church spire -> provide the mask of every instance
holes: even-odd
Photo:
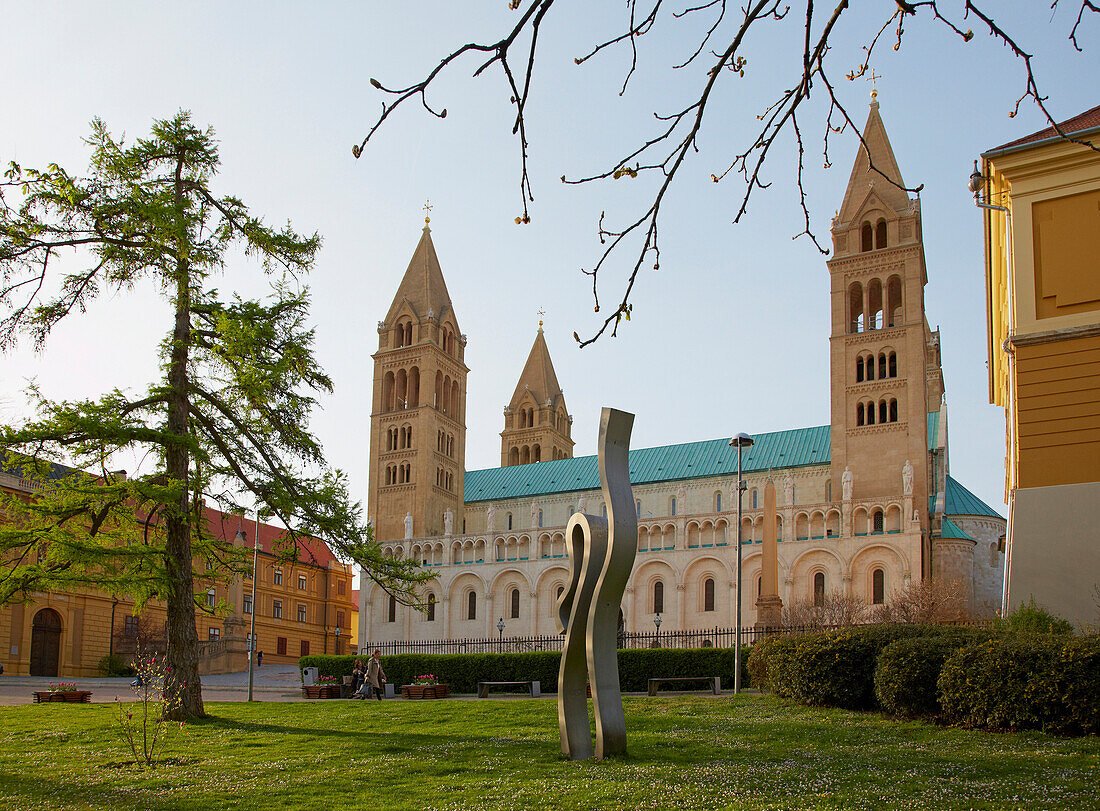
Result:
[[[571,458],[574,444],[571,438],[571,422],[551,359],[540,319],[540,326],[513,395],[505,412],[505,428],[502,434],[502,466],[527,463],[560,458]]]
[[[407,304],[413,316],[418,320],[433,318],[439,323],[449,316],[457,333],[458,328],[450,298],[431,237],[430,228],[426,222],[420,239],[386,316],[386,322],[391,323],[401,314]]]
[[[904,182],[879,112],[879,106],[876,93],[870,104],[870,111],[863,133],[863,140],[854,163],[843,202],[837,218],[838,225],[847,224],[859,214],[872,191],[884,203],[900,213],[910,208],[910,200],[904,188]]]

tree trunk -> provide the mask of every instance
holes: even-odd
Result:
[[[188,366],[190,338],[190,278],[181,176],[183,163],[182,158],[177,163],[175,178],[178,235],[176,254],[176,310],[168,374],[170,392],[168,402],[167,431],[177,440],[166,447],[166,470],[169,480],[180,485],[180,491],[175,503],[167,505],[165,563],[169,581],[167,601],[168,661],[171,671],[171,689],[179,695],[179,702],[168,715],[175,721],[205,716],[197,660],[198,656],[191,547],[189,465],[189,411]]]

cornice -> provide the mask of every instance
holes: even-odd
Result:
[[[896,431],[901,432],[908,432],[908,423],[900,421],[892,423],[880,423],[872,425],[858,426],[851,426],[846,429],[847,435],[867,435],[891,433]]]

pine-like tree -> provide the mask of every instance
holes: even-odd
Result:
[[[223,578],[245,568],[239,551],[210,538],[201,506],[207,500],[230,512],[255,503],[287,527],[281,554],[295,558],[305,537],[323,538],[340,557],[361,564],[369,576],[405,603],[416,604],[416,586],[429,576],[412,561],[383,559],[340,471],[331,469],[307,426],[316,393],[331,391],[331,382],[314,359],[307,290],[300,282],[313,263],[321,238],[268,227],[234,196],[217,196],[210,188],[220,162],[212,129],[198,129],[185,112],[155,124],[149,137],[128,145],[112,137],[101,120],[92,122],[90,176],[74,177],[56,165],[29,171],[11,163],[0,192],[0,349],[9,349],[25,334],[41,349],[53,327],[75,311],[82,311],[100,294],[124,293],[139,283],[152,282],[170,306],[171,316],[160,351],[162,375],[138,397],[116,389],[93,401],[52,402],[32,387],[38,418],[0,429],[0,461],[32,482],[33,498],[8,497],[0,508],[7,515],[0,530],[0,604],[27,598],[31,591],[91,586],[134,597],[139,605],[156,598],[166,602],[169,663],[182,688],[179,718],[202,716],[203,706],[197,666],[196,595],[191,569],[194,556],[220,561]],[[270,295],[261,301],[221,296],[212,283],[234,248],[259,261],[270,283]],[[110,474],[110,460],[122,452],[148,454],[154,469],[129,478]],[[58,254],[72,248],[84,270],[53,277]],[[76,468],[61,476],[58,460]]]

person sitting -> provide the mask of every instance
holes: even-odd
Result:
[[[352,673],[352,691],[353,695],[358,693],[364,682],[366,671],[361,659],[356,659]]]

